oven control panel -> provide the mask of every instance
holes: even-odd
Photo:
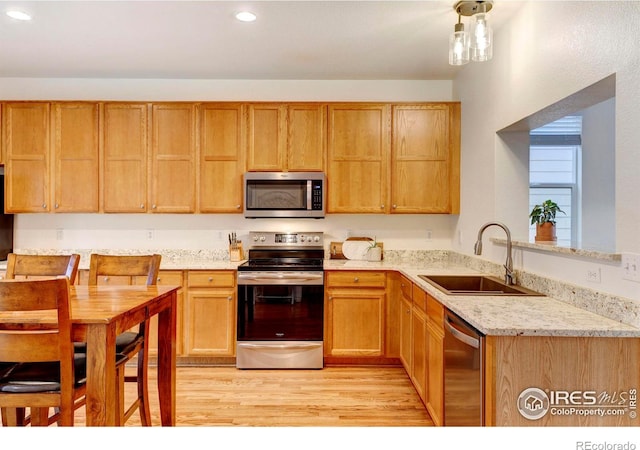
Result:
[[[249,240],[253,247],[263,246],[270,247],[322,247],[324,242],[323,236],[323,232],[249,232]]]

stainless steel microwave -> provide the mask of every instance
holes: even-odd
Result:
[[[325,214],[325,174],[321,172],[246,172],[244,176],[244,217],[249,218],[323,218]]]

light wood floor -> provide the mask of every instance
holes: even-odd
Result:
[[[405,426],[433,426],[432,422],[403,368],[357,367],[333,367],[320,370],[239,370],[233,367],[178,367],[177,372],[177,403],[176,408],[177,426],[328,426],[371,426],[382,427]],[[151,404],[153,426],[160,425],[156,395],[152,395]],[[150,371],[150,391],[155,394],[156,370],[152,367]],[[76,425],[84,425],[83,407],[76,414]],[[140,426],[139,417],[137,413],[128,421],[127,426]]]

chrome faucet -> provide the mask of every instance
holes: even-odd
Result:
[[[482,236],[484,231],[489,227],[494,225],[500,227],[506,232],[507,240],[507,252],[506,261],[504,266],[506,271],[505,274],[505,283],[508,285],[515,285],[515,274],[513,273],[512,248],[511,233],[507,226],[499,222],[488,222],[481,227],[478,233],[477,240],[474,246],[474,255],[481,255],[482,251]]]

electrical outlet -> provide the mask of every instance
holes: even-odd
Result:
[[[622,259],[623,279],[629,280],[631,281],[640,282],[640,255],[634,254],[622,254]]]
[[[426,233],[426,239],[429,241],[433,240],[432,239],[432,232],[431,230],[427,230]]]
[[[586,280],[593,283],[600,283],[601,281],[601,268],[596,268],[587,270],[586,276]]]
[[[154,239],[154,230],[152,229],[147,229],[147,239],[150,240]]]
[[[63,229],[57,229],[56,232],[56,240],[63,240],[64,238],[64,233]]]

